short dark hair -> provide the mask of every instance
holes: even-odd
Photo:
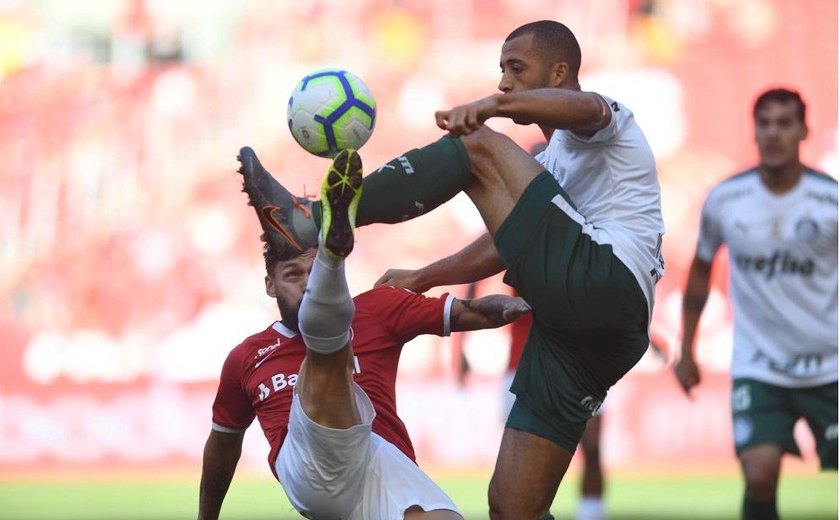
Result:
[[[759,95],[754,104],[753,111],[754,120],[758,112],[766,104],[770,102],[788,103],[792,102],[796,104],[798,118],[803,125],[807,122],[805,121],[806,113],[806,104],[798,92],[782,88],[774,88],[766,91]]]
[[[581,65],[581,51],[578,41],[570,29],[562,23],[551,20],[540,20],[523,25],[511,32],[505,40],[505,43],[515,38],[526,35],[533,35],[535,45],[545,59],[553,61],[564,61],[569,65],[571,76],[577,79]]]

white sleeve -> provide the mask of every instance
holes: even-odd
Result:
[[[710,193],[704,202],[701,214],[701,220],[696,251],[696,256],[702,260],[711,263],[717,251],[723,242],[719,211],[719,206],[715,201],[714,193]]]
[[[599,94],[609,107],[611,114],[609,123],[590,137],[583,136],[572,132],[568,132],[574,140],[586,143],[602,143],[614,138],[625,125],[625,120],[629,117],[633,117],[632,113],[628,108],[609,98]]]
[[[449,336],[451,333],[451,319],[452,305],[455,299],[454,295],[448,294],[444,305],[443,316],[443,332],[442,336],[445,337]]]

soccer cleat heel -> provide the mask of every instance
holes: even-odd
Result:
[[[346,258],[354,248],[354,234],[357,208],[362,192],[362,162],[357,150],[347,149],[341,151],[335,156],[321,187],[321,206],[322,210],[321,227],[321,244],[330,256],[336,259]]]

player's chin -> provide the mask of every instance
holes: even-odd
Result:
[[[781,170],[795,163],[797,159],[794,157],[790,157],[780,154],[766,154],[761,157],[761,166],[770,170]]]

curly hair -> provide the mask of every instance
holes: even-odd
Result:
[[[265,266],[266,272],[268,276],[273,276],[274,271],[277,265],[281,260],[281,259],[274,250],[267,242],[263,246],[263,255]]]

